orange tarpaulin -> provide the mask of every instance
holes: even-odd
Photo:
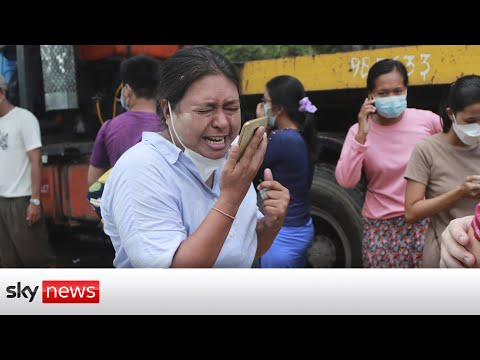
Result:
[[[103,59],[112,56],[133,56],[141,54],[151,55],[157,58],[166,58],[172,55],[185,45],[79,45],[80,55],[80,60],[86,61]]]

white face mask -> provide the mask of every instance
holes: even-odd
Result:
[[[477,144],[480,140],[480,125],[476,123],[469,124],[463,125],[458,125],[454,113],[453,116],[452,126],[454,131],[460,140],[465,144],[470,146]]]
[[[207,158],[196,152],[186,147],[178,135],[175,129],[173,118],[173,113],[171,109],[170,103],[168,102],[171,120],[171,124],[176,137],[184,148],[184,154],[191,159],[197,168],[204,183],[212,174],[216,169],[221,169],[226,161],[225,157],[218,159],[211,159]],[[168,128],[172,141],[174,139],[170,130],[170,126]]]

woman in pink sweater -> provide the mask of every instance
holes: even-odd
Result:
[[[369,69],[367,80],[368,97],[362,105],[358,117],[358,122],[349,129],[336,170],[336,178],[339,184],[346,188],[354,188],[359,181],[364,170],[368,184],[365,201],[362,211],[364,223],[362,251],[364,267],[420,267],[421,263],[424,240],[428,223],[426,218],[414,224],[407,224],[404,218],[404,204],[406,183],[404,172],[415,144],[423,138],[442,131],[440,117],[431,111],[407,108],[407,96],[408,76],[405,66],[400,62],[389,58],[378,62]]]

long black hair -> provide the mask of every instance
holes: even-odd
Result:
[[[316,161],[318,149],[317,148],[315,118],[314,113],[299,110],[300,106],[300,100],[306,97],[306,95],[303,84],[296,78],[288,75],[281,75],[270,80],[266,85],[267,90],[271,98],[272,103],[272,107],[278,106],[282,106],[293,121],[299,125],[299,130],[307,145],[310,163],[312,164]]]
[[[439,113],[441,114],[443,131],[445,134],[452,128],[452,122],[446,110],[448,107],[455,114],[464,110],[468,106],[476,103],[480,103],[480,76],[476,75],[468,75],[461,77],[451,84],[446,95],[440,105]]]

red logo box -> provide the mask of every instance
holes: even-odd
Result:
[[[42,303],[100,303],[100,281],[83,281],[56,280],[54,281],[42,281]]]

